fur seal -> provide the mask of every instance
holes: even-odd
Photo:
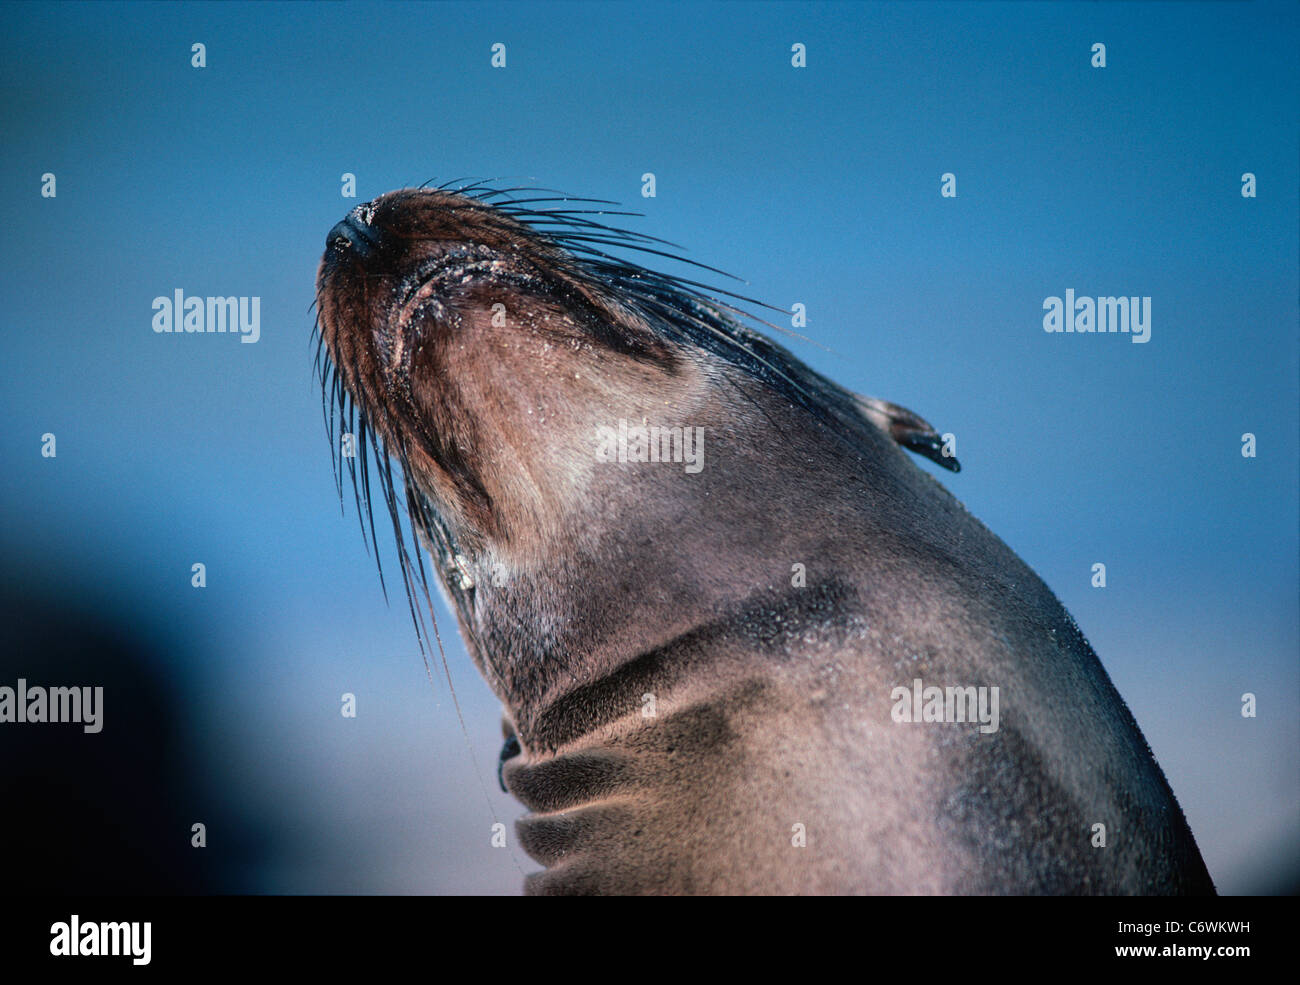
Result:
[[[596,202],[478,186],[394,191],[355,209],[329,233],[317,280],[318,357],[332,441],[336,426],[361,434],[360,461],[336,459],[336,478],[350,468],[363,516],[376,485],[394,523],[411,612],[426,580],[419,545],[427,549],[472,658],[507,710],[502,781],[530,811],[516,826],[523,848],[546,869],[527,878],[528,893],[1193,894],[1215,891],[1186,821],[1133,718],[1073,619],[1030,568],[900,449],[915,450],[954,470],[934,429],[910,410],[845,391],[745,324],[736,295],[652,270],[617,255],[631,249],[667,255],[661,241],[607,225]],[[407,548],[403,513],[418,536]]]

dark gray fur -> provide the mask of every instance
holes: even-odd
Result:
[[[605,347],[583,371],[644,363],[673,387],[670,423],[705,427],[706,466],[695,476],[671,465],[605,465],[564,486],[562,458],[553,470],[561,500],[530,551],[497,542],[435,487],[440,469],[465,471],[465,489],[482,479],[472,446],[447,465],[434,452],[415,466],[406,410],[419,422],[422,388],[439,386],[435,371],[416,361],[398,410],[380,408],[354,380],[366,378],[368,353],[338,347],[340,333],[410,332],[411,345],[490,339],[474,318],[483,295],[441,295],[439,319],[394,327],[340,298],[361,268],[381,292],[386,229],[414,207],[470,212],[490,205],[441,192],[401,192],[366,214],[367,258],[357,269],[332,240],[321,273],[323,339],[332,358],[352,361],[330,384],[337,408],[362,415],[381,463],[398,458],[415,527],[432,555],[472,656],[503,703],[521,751],[503,764],[504,783],[532,811],[517,826],[524,849],[548,868],[526,882],[532,893],[1213,893],[1213,886],[1180,809],[1132,716],[1074,621],[1038,577],[898,446],[934,453],[938,436],[910,411],[851,395],[748,328],[692,286],[589,251],[505,202],[528,265],[526,277],[486,284],[518,311],[544,296]],[[891,720],[891,690],[918,678],[928,684],[1000,688],[1001,728],[985,735],[969,724],[902,724]],[[631,394],[597,409],[597,420],[636,414],[649,395]],[[512,323],[521,347],[534,344],[525,317]],[[571,422],[574,448],[590,444],[585,427]],[[795,563],[807,566],[806,587],[791,585]],[[1106,825],[1106,847],[1093,847],[1094,824]],[[636,341],[649,325],[663,350]],[[490,508],[503,513],[518,505],[497,496]],[[791,843],[797,824],[807,833],[804,848]],[[655,717],[644,716],[644,695],[653,695]]]

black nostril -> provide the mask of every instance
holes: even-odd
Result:
[[[378,240],[374,231],[356,209],[331,229],[327,237],[327,250],[340,258],[350,254],[361,260],[370,255],[377,246]]]

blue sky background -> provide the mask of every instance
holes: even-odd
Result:
[[[942,481],[1051,584],[1089,637],[1168,774],[1222,892],[1264,891],[1295,877],[1300,834],[1300,462],[1297,4],[1007,4],[866,4],[8,5],[0,52],[7,126],[0,166],[8,233],[0,249],[3,560],[7,575],[155,641],[152,671],[174,688],[205,796],[261,835],[262,850],[211,847],[226,887],[271,892],[518,892],[523,855],[489,848],[490,826],[521,813],[495,786],[499,710],[438,606],[469,744],[442,685],[430,687],[403,602],[386,607],[351,506],[338,510],[309,350],[314,275],[328,229],[359,200],[429,179],[496,176],[622,202],[647,214],[633,228],[686,245],[691,256],[743,276],[753,297],[810,312],[799,356],[849,387],[906,405],[956,436],[965,471]],[[179,287],[193,295],[260,295],[262,341],[154,335],[150,301]],[[1152,296],[1153,340],[1044,334],[1041,301],[1065,292]],[[208,589],[189,588],[192,561],[208,564]],[[340,718],[341,692],[358,694],[359,718]],[[341,173],[358,175],[358,200],[340,198]],[[1092,562],[1107,563],[1108,588],[1089,587]],[[958,198],[939,197],[940,174],[957,174]],[[493,42],[507,44],[508,68],[488,67]],[[790,68],[791,43],[807,44],[808,68]],[[58,459],[39,456],[42,433],[58,435]],[[192,42],[206,43],[208,68],[190,68]],[[1258,175],[1258,198],[1241,198],[1242,172]],[[57,174],[58,198],[39,196],[42,173]],[[1244,691],[1258,695],[1259,717],[1240,717]],[[658,197],[641,199],[640,175],[657,175]],[[1095,41],[1108,45],[1108,67],[1089,67]],[[1258,458],[1240,456],[1244,431],[1258,435]],[[43,669],[39,652],[18,655],[32,679]]]

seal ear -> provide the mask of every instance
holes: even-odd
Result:
[[[957,473],[961,468],[957,458],[943,454],[943,442],[941,437],[930,424],[913,412],[896,404],[854,394],[854,400],[865,417],[903,447],[927,458],[944,468]]]

